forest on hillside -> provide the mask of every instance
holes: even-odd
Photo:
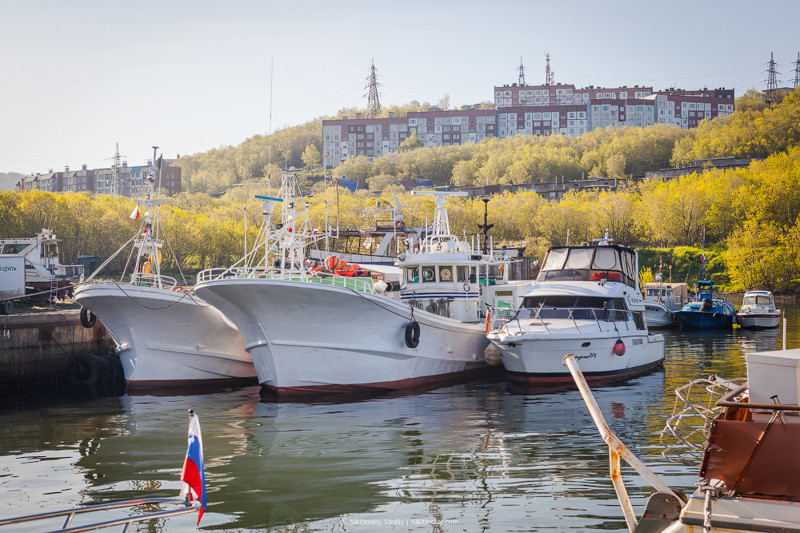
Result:
[[[704,123],[696,130],[679,131],[661,127],[603,130],[578,138],[514,138],[445,149],[415,149],[365,163],[370,168],[362,177],[371,186],[377,176],[410,173],[423,162],[438,171],[436,180],[458,180],[459,162],[472,161],[471,172],[484,179],[480,169],[489,168],[501,176],[524,176],[514,173],[522,161],[562,161],[565,169],[573,162],[576,146],[592,147],[580,159],[598,169],[617,156],[625,155],[625,161],[639,169],[665,161],[724,156],[760,157],[747,168],[728,170],[712,169],[678,179],[640,181],[616,191],[570,193],[561,201],[547,200],[532,192],[497,195],[487,204],[494,242],[527,240],[526,256],[539,259],[550,245],[592,240],[608,231],[615,241],[641,248],[658,248],[673,254],[684,270],[674,272],[676,279],[698,275],[699,265],[678,261],[677,257],[697,258],[704,243],[717,270],[725,272],[728,289],[764,288],[779,291],[794,290],[800,275],[800,133],[800,91],[796,90],[774,109],[768,109],[752,93],[739,99],[734,115]],[[244,253],[245,230],[252,245],[260,222],[260,202],[253,195],[274,193],[281,173],[276,168],[272,187],[262,179],[247,180],[218,199],[203,193],[180,193],[162,208],[162,221],[173,252],[165,254],[164,269],[192,273],[204,268],[231,265]],[[133,199],[86,193],[0,192],[0,234],[7,236],[32,236],[45,226],[61,237],[63,259],[73,262],[78,255],[109,256],[132,236],[140,223],[127,218],[134,205]],[[372,190],[327,189],[308,183],[307,198],[312,226],[324,226],[326,208],[342,228],[352,229],[372,224],[365,212],[378,202],[393,203],[396,194],[408,225],[421,227],[431,220],[434,205],[430,197],[410,195],[399,187],[385,184]],[[452,197],[448,204],[453,233],[474,235],[483,219],[483,201]],[[110,267],[122,269],[125,253]],[[475,152],[469,160],[454,156],[463,152]]]

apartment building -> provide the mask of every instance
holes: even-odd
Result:
[[[124,162],[119,169],[116,184],[113,170],[109,168],[97,169],[89,169],[84,164],[80,170],[72,171],[67,166],[63,172],[56,172],[50,171],[44,174],[35,174],[21,179],[17,186],[17,190],[39,190],[51,192],[74,192],[89,191],[99,194],[116,194],[131,197],[143,196],[150,189],[146,178],[156,170],[151,160],[146,165],[130,167]],[[174,195],[181,191],[181,168],[173,165],[174,160],[164,160],[161,171],[161,185],[167,195]]]

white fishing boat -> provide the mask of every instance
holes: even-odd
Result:
[[[608,238],[596,240],[590,245],[554,247],[548,251],[536,281],[523,295],[522,303],[515,315],[493,319],[491,324],[487,323],[488,337],[500,353],[510,380],[529,386],[545,387],[569,385],[573,380],[561,364],[564,352],[572,352],[585,368],[588,379],[595,381],[613,381],[625,379],[650,371],[664,363],[665,344],[663,335],[649,333],[644,320],[644,301],[638,287],[638,262],[636,252],[628,247],[612,244]]]
[[[465,371],[484,371],[486,365],[483,355],[488,343],[482,321],[482,306],[488,302],[496,307],[503,301],[514,303],[519,286],[491,276],[505,264],[501,258],[476,252],[473,247],[450,233],[445,196],[458,193],[428,193],[437,195],[434,229],[420,244],[420,250],[399,255],[397,265],[403,269],[399,300],[384,295],[385,285],[367,278],[349,278],[304,268],[304,251],[310,239],[320,238],[309,233],[299,221],[304,217],[295,210],[294,185],[290,180],[282,185],[282,223],[277,235],[277,259],[263,264],[279,264],[282,268],[271,270],[238,271],[235,276],[199,281],[195,292],[227,315],[238,326],[253,357],[261,385],[282,395],[335,392],[384,391],[433,384],[464,376]]]
[[[698,532],[768,532],[800,531],[800,463],[795,452],[800,435],[800,383],[797,370],[800,366],[800,349],[747,354],[748,384],[729,389],[718,401],[708,403],[702,389],[720,386],[717,382],[703,379],[701,386],[684,397],[695,406],[676,403],[676,411],[667,426],[671,434],[675,417],[683,417],[689,425],[685,435],[705,436],[698,449],[702,457],[699,473],[698,489],[689,497],[671,488],[633,454],[610,430],[573,355],[567,355],[563,362],[569,368],[598,429],[609,448],[612,481],[630,532],[661,531],[669,533]],[[641,518],[636,517],[620,473],[620,457],[658,491],[649,498]]]
[[[136,214],[144,210],[143,222],[132,240],[136,258],[128,282],[107,281],[86,283],[75,290],[75,301],[82,306],[81,319],[84,326],[91,327],[97,316],[113,337],[129,391],[137,391],[210,385],[219,386],[255,383],[256,373],[251,358],[235,325],[216,309],[192,293],[190,289],[179,285],[175,278],[162,274],[161,265],[163,231],[159,224],[159,206],[169,200],[153,198],[152,185],[151,192],[144,200],[138,200]],[[126,243],[117,253],[128,247]]]
[[[7,259],[17,256],[24,258],[24,279],[26,291],[33,299],[45,302],[57,298],[63,299],[73,295],[73,283],[82,276],[84,269],[83,265],[65,265],[60,262],[58,243],[61,241],[48,229],[43,228],[34,238],[12,238],[0,239],[0,255]]]
[[[742,305],[737,314],[737,320],[741,328],[752,329],[762,329],[778,327],[781,315],[781,311],[776,309],[773,296],[770,291],[749,291],[744,294]]]
[[[646,322],[649,329],[674,327],[678,325],[676,314],[688,300],[688,284],[681,283],[664,282],[660,270],[655,276],[655,280],[644,285],[645,315]]]

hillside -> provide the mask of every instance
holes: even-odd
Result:
[[[430,179],[437,185],[477,186],[487,184],[521,184],[587,177],[627,178],[644,175],[648,171],[688,163],[691,159],[728,156],[762,158],[785,151],[800,144],[800,94],[795,89],[774,109],[767,108],[760,93],[751,90],[736,101],[736,111],[730,116],[702,122],[699,127],[689,130],[658,124],[644,128],[630,127],[597,129],[578,137],[520,135],[506,139],[488,138],[480,142],[436,148],[419,147],[385,155],[372,161],[363,156],[348,159],[330,172],[336,176],[344,175],[373,190],[379,190],[396,180]],[[213,192],[231,184],[270,175],[275,186],[283,168],[306,166],[306,151],[319,153],[322,149],[321,118],[306,124],[277,132],[270,136],[254,136],[238,146],[215,150],[182,158],[184,189],[195,192]],[[267,170],[271,146],[272,170]]]

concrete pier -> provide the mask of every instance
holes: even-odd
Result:
[[[80,320],[80,306],[72,306],[63,309],[26,312],[0,316],[0,395],[12,394],[20,392],[72,390],[76,391],[101,389],[106,390],[125,385],[122,370],[113,348],[113,341],[107,330],[98,320],[92,329],[83,327]]]

